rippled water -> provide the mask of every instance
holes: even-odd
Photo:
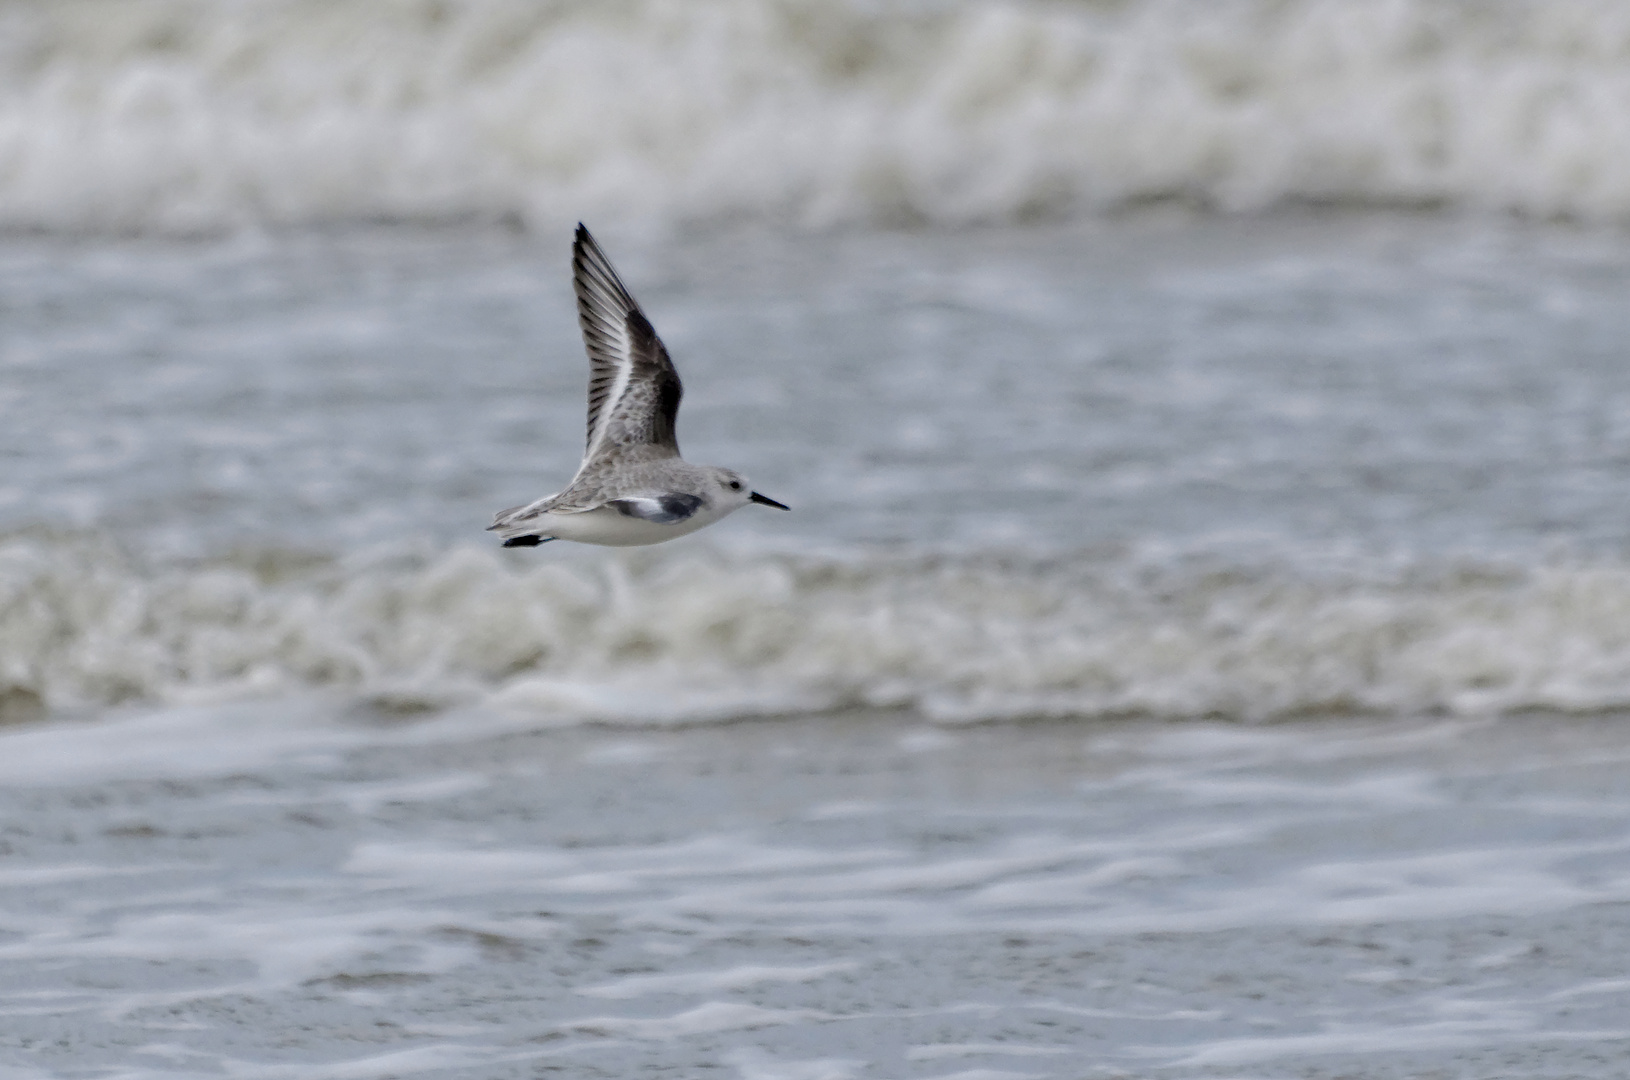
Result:
[[[680,433],[688,457],[734,465],[798,502],[798,518],[740,514],[729,529],[773,549],[904,543],[936,550],[1075,550],[1110,545],[1191,549],[1225,542],[1410,554],[1529,552],[1551,539],[1619,555],[1627,527],[1619,474],[1630,454],[1630,387],[1621,368],[1630,249],[1622,234],[1406,217],[1191,219],[1181,216],[1022,229],[789,236],[749,232],[658,238],[618,232],[604,237],[679,362],[688,387]],[[561,239],[380,231],[192,243],[9,241],[0,250],[6,322],[5,523],[107,527],[141,548],[199,554],[234,544],[350,545],[403,538],[468,539],[490,520],[490,502],[518,499],[568,477],[581,450],[584,372]]]
[[[5,737],[0,1019],[7,1076],[472,1077],[710,1075],[749,1077],[1214,1077],[1617,1076],[1630,1035],[1624,1020],[1630,806],[1624,721],[1329,725],[1253,730],[1211,725],[1049,724],[943,730],[900,716],[858,715],[675,730],[537,729],[479,714],[385,728],[289,706],[129,718],[101,727],[48,727]]]

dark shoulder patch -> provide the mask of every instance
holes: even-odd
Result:
[[[694,515],[703,505],[702,497],[683,493],[670,492],[658,495],[630,497],[611,501],[607,503],[622,514],[661,524],[670,524],[685,520]]]

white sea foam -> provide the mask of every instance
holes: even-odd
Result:
[[[619,1035],[640,1039],[674,1039],[699,1034],[747,1030],[824,1018],[812,1010],[771,1009],[746,1004],[723,1002],[708,1002],[670,1017],[653,1018],[597,1017],[580,1020],[564,1026],[568,1029],[598,1034]]]
[[[742,0],[529,3],[524,0],[262,0],[258,2],[33,0],[0,11],[0,225],[65,230],[187,230],[354,219],[507,218],[553,224],[579,216],[693,220],[758,215],[809,223],[864,219],[997,220],[1174,197],[1234,209],[1294,199],[1458,205],[1614,219],[1630,215],[1630,11],[1614,0],[1518,0],[1493,6],[1442,0],[1223,0],[1140,0],[1119,4],[1051,4],[988,0],[941,4]]]
[[[179,701],[336,686],[403,708],[474,693],[593,719],[685,719],[862,704],[913,705],[946,717],[1123,712],[1257,716],[1322,709],[1603,708],[1630,702],[1630,664],[1621,647],[1630,573],[1620,568],[1566,568],[1388,586],[1266,579],[1165,581],[1143,586],[1086,568],[897,562],[845,565],[776,558],[737,563],[698,556],[613,563],[602,573],[545,565],[521,570],[494,553],[462,548],[420,563],[348,568],[330,565],[272,580],[231,562],[181,569],[145,568],[93,543],[47,543],[16,537],[0,549],[1,622],[9,700],[67,706],[145,699]],[[577,687],[574,694],[538,695],[539,684]]]
[[[630,556],[591,565],[512,560],[500,552],[464,547],[420,559],[288,564],[248,557],[188,565],[149,565],[93,538],[25,533],[0,540],[0,701],[10,717],[128,702],[186,705],[327,691],[388,710],[421,711],[464,700],[547,722],[598,720],[659,723],[869,706],[914,708],[943,721],[1132,714],[1253,720],[1318,713],[1431,711],[1480,715],[1526,710],[1594,711],[1630,707],[1630,567],[1609,563],[1415,569],[1368,575],[1145,567],[1087,559],[729,557],[688,552]]]
[[[742,836],[595,851],[471,851],[427,844],[372,844],[359,847],[345,867],[374,887],[417,888],[451,908],[470,895],[513,891],[548,899],[552,909],[618,913],[645,926],[695,929],[720,919],[798,927],[811,933],[840,928],[911,935],[966,932],[998,926],[1013,932],[1092,934],[1196,933],[1269,927],[1347,925],[1485,915],[1524,916],[1630,899],[1630,875],[1594,875],[1579,868],[1593,860],[1615,864],[1627,851],[1624,838],[1562,846],[1548,840],[1458,851],[1439,849],[1397,857],[1315,860],[1280,871],[1265,868],[1247,883],[1217,883],[1205,865],[1222,848],[1247,853],[1286,825],[1277,811],[1248,826],[1194,826],[1077,844],[1039,833],[975,857],[935,859],[896,849],[871,849],[859,854],[879,869],[846,867],[844,856],[803,849],[774,849]],[[1351,807],[1303,815],[1335,828],[1356,816]],[[1012,858],[1016,848],[1034,855],[1027,862]]]
[[[1326,1055],[1462,1048],[1489,1044],[1558,1043],[1585,1041],[1622,1042],[1630,1038],[1630,1029],[1523,1031],[1527,1018],[1506,1006],[1472,1006],[1464,1011],[1480,1011],[1487,1015],[1433,1021],[1415,1025],[1355,1030],[1339,1030],[1307,1035],[1217,1040],[1174,1062],[1178,1066],[1232,1066],[1300,1055]],[[1151,1051],[1148,1056],[1169,1057],[1170,1047]]]
[[[738,1069],[741,1080],[850,1080],[866,1064],[862,1061],[843,1059],[826,1059],[789,1061],[772,1058],[761,1050],[747,1048],[732,1053],[727,1060]]]
[[[1003,1043],[964,1043],[960,1044],[936,1044],[913,1047],[906,1055],[909,1061],[925,1061],[946,1058],[981,1056],[1043,1056],[1068,1054],[1073,1051],[1058,1047],[1045,1047],[1018,1045]]]

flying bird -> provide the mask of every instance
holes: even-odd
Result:
[[[579,222],[573,244],[573,268],[579,320],[590,364],[586,451],[575,475],[565,489],[526,505],[499,512],[489,530],[498,532],[505,547],[533,546],[557,539],[612,546],[652,545],[695,532],[751,502],[788,511],[789,507],[752,490],[745,476],[725,468],[688,464],[680,456],[674,429],[682,394],[681,381],[660,338],[588,230]]]

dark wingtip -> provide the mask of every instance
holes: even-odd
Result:
[[[557,538],[551,537],[543,537],[536,535],[528,535],[506,539],[501,546],[506,548],[515,547],[534,547]]]
[[[609,262],[599,247],[598,243],[584,224],[580,221],[577,226],[572,247],[572,262],[575,276],[580,276],[586,273],[598,273],[595,267],[597,263],[605,263],[609,270]],[[611,276],[615,278],[615,271],[611,271]]]
[[[785,511],[792,508],[755,491],[750,493],[749,499],[752,502],[781,509]]]

